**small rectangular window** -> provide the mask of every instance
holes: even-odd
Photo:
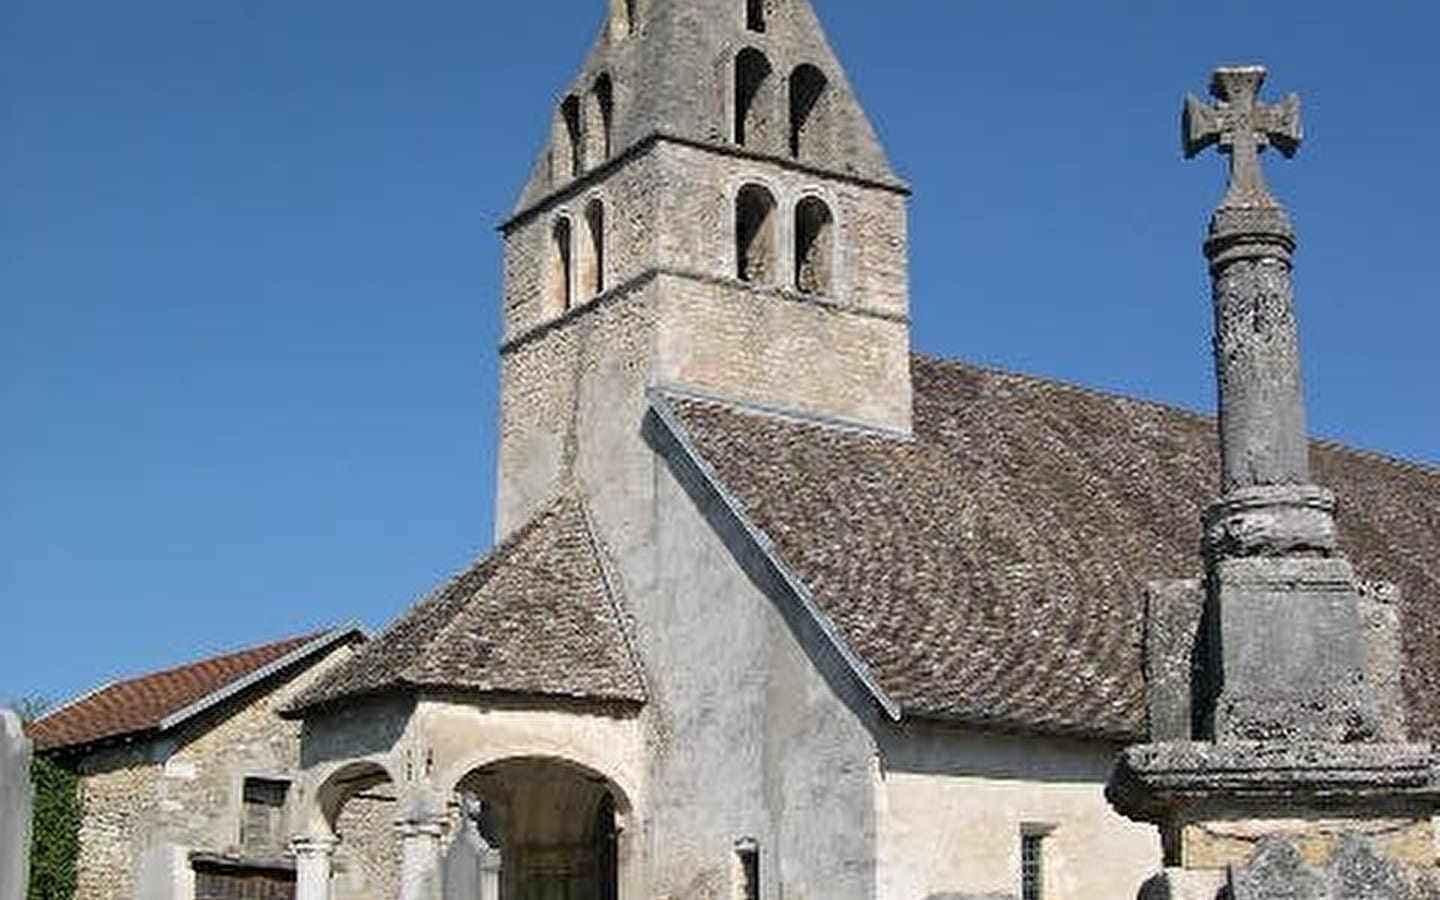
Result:
[[[760,900],[760,861],[758,843],[752,838],[744,838],[737,841],[735,846],[740,872],[740,889],[739,900]]]
[[[250,848],[275,848],[284,845],[284,807],[289,784],[281,779],[247,778],[243,781],[242,800],[241,845]]]
[[[1043,900],[1044,873],[1043,868],[1043,847],[1045,835],[1042,831],[1022,831],[1021,840],[1021,900]]]

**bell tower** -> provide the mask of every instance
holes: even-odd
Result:
[[[604,26],[579,76],[556,102],[552,128],[512,216],[502,227],[505,243],[498,532],[505,535],[558,492],[577,485],[589,495],[641,474],[627,458],[637,449],[647,390],[687,392],[899,435],[909,434],[911,416],[905,184],[895,176],[808,0],[610,0]]]

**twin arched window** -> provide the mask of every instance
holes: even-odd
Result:
[[[766,152],[779,152],[780,137],[773,121],[778,107],[773,67],[764,52],[748,46],[736,55],[734,71],[734,118],[732,135],[736,144]],[[828,79],[818,66],[807,63],[795,67],[787,81],[788,139],[786,148],[792,158],[804,160],[822,159],[830,141],[831,118],[831,93]]]
[[[746,184],[737,194],[735,204],[735,249],[736,277],[745,282],[759,285],[773,284],[780,278],[777,202],[768,188],[758,184]],[[834,293],[834,270],[835,234],[834,217],[828,205],[818,197],[809,196],[800,200],[794,209],[792,288],[800,293],[824,296]]]
[[[578,302],[586,302],[606,291],[606,215],[603,201],[595,197],[586,205],[583,216],[581,240],[577,243],[574,224],[569,216],[562,215],[555,220],[550,237],[549,263],[546,274],[546,317],[561,316],[576,306]]]
[[[615,104],[614,82],[608,73],[601,73],[583,99],[575,94],[567,95],[560,105],[559,118],[551,151],[550,170],[552,184],[558,184],[576,177],[608,160],[612,156]]]

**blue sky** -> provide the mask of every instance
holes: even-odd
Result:
[[[0,700],[34,694],[60,699],[107,680],[334,623],[383,624],[491,543],[500,221],[514,202],[561,92],[599,28],[603,0],[508,4],[487,0],[297,0],[281,3],[198,3],[193,0],[0,0],[0,528]],[[1440,7],[1408,2],[956,2],[952,0],[816,0],[823,21],[897,168],[912,184],[912,293],[916,348],[1196,408],[1212,407],[1207,279],[1199,247],[1208,212],[1225,183],[1221,159],[1181,160],[1176,117],[1185,91],[1203,92],[1214,64],[1261,62],[1272,69],[1267,94],[1302,93],[1308,140],[1295,160],[1266,159],[1270,182],[1295,215],[1301,242],[1297,276],[1311,426],[1318,435],[1440,465],[1435,339],[1440,332],[1436,88],[1440,83]]]

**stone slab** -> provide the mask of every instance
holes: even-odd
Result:
[[[1435,751],[1429,744],[1234,742],[1167,742],[1132,746],[1123,751],[1105,792],[1120,813],[1137,820],[1160,824],[1172,822],[1178,810],[1208,806],[1238,817],[1257,809],[1286,809],[1291,816],[1306,812],[1410,809],[1429,818],[1440,795],[1440,778]]]
[[[0,900],[24,900],[28,878],[32,800],[33,796],[30,778],[31,744],[25,735],[19,716],[7,709],[0,709]]]
[[[1380,714],[1366,680],[1367,646],[1358,590],[1351,565],[1342,558],[1259,558],[1220,560],[1213,570],[1212,588],[1218,612],[1220,681],[1223,687],[1214,712],[1215,739],[1222,741],[1288,741],[1342,743],[1378,739],[1381,734]]]
[[[1186,741],[1195,736],[1192,691],[1194,656],[1205,600],[1204,584],[1196,579],[1151,582],[1147,587],[1146,602],[1144,667],[1150,735],[1153,741]]]

